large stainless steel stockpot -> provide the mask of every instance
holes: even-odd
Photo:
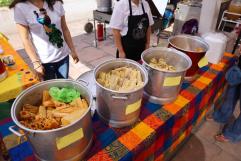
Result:
[[[148,73],[149,81],[146,87],[145,88],[145,92],[148,97],[149,97],[149,101],[154,103],[163,104],[169,103],[175,100],[179,92],[187,70],[191,67],[192,63],[191,59],[185,54],[181,52],[174,49],[158,47],[156,48],[152,48],[148,49],[143,52],[141,57],[143,62],[143,64],[146,69]],[[168,64],[174,66],[176,69],[176,71],[171,71],[159,70],[154,68],[149,65],[150,61],[153,58],[158,58],[156,59],[163,58],[167,63]]]
[[[33,149],[35,155],[39,160],[54,161],[74,160],[78,160],[82,159],[87,152],[91,145],[93,136],[92,132],[92,128],[90,108],[92,104],[92,95],[86,87],[80,83],[72,80],[51,80],[47,81],[41,82],[29,88],[24,91],[17,97],[12,106],[11,112],[11,116],[13,120],[17,127],[23,130],[29,141]],[[88,109],[80,119],[67,126],[56,129],[50,130],[34,130],[24,127],[19,121],[19,114],[24,104],[29,104],[36,105],[41,104],[43,90],[47,90],[52,87],[70,87],[74,88],[80,92],[82,97],[83,97],[88,101],[89,105]],[[15,134],[21,137],[24,135],[16,131],[14,127],[8,128]]]
[[[145,69],[138,63],[132,60],[126,59],[115,59],[113,60],[107,61],[103,63],[96,67],[94,72],[96,84],[96,90],[97,108],[97,112],[101,119],[106,123],[113,127],[117,127],[118,128],[131,125],[132,124],[139,118],[141,103],[143,95],[144,87],[147,84],[148,80],[148,75]],[[135,68],[140,71],[144,84],[143,86],[138,89],[132,91],[126,92],[119,92],[109,89],[106,88],[97,82],[97,79],[100,72],[108,72],[112,70],[121,67],[125,67],[123,66]]]

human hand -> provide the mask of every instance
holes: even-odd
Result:
[[[39,80],[42,80],[44,75],[44,68],[40,62],[36,63],[34,63],[34,69],[36,76]]]
[[[125,52],[119,52],[119,58],[126,58],[126,56]]]
[[[75,64],[79,62],[79,59],[76,52],[71,52],[71,55]]]

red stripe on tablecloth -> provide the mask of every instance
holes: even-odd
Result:
[[[10,118],[6,118],[0,121],[0,125],[2,125],[12,122],[12,119]]]

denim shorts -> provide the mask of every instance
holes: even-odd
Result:
[[[58,62],[42,64],[44,68],[45,72],[44,76],[44,80],[57,79],[68,79],[69,69],[69,56],[66,57],[60,61]]]

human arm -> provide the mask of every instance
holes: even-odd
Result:
[[[146,37],[146,42],[145,49],[146,49],[150,48],[150,44],[151,30],[151,26],[149,26],[147,30]]]
[[[149,21],[149,26],[147,32],[146,42],[146,46],[145,49],[148,49],[150,47],[150,43],[151,31],[151,27],[154,23],[153,17],[151,11],[149,4],[146,2],[145,1],[146,5],[147,10],[146,8],[147,12]]]
[[[29,32],[29,28],[27,26],[20,24],[16,24],[18,30],[20,34],[20,36],[22,40],[25,50],[27,54],[31,60],[33,64],[34,68],[34,69],[39,77],[41,78],[44,74],[44,69],[39,58],[36,53],[31,40],[30,41]]]
[[[120,30],[116,29],[112,29],[113,31],[113,33],[115,44],[119,52],[119,57],[121,58],[125,58],[126,56],[122,45],[121,38]]]
[[[61,26],[63,33],[64,39],[71,51],[71,55],[75,63],[77,63],[79,61],[76,50],[73,43],[70,32],[66,23],[65,16],[63,16],[65,15],[61,16]]]

